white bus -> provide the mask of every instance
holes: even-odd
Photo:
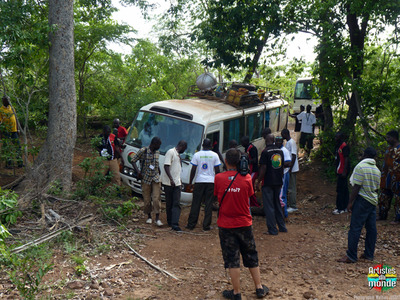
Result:
[[[312,106],[312,110],[314,113],[316,109],[321,103],[321,99],[319,98],[318,91],[319,93],[318,87],[313,84],[313,78],[299,78],[296,82],[294,94],[293,112],[296,113],[300,112],[300,105],[304,105],[305,108],[308,104]]]
[[[134,119],[129,131],[122,154],[124,164],[121,168],[121,177],[123,182],[132,188],[134,192],[141,193],[141,183],[136,179],[131,163],[131,158],[141,147],[149,146],[151,139],[155,136],[160,137],[162,144],[160,150],[160,170],[164,172],[163,164],[166,151],[177,145],[178,141],[183,140],[187,141],[188,145],[186,152],[182,154],[182,186],[181,203],[186,204],[191,203],[192,193],[188,184],[191,168],[190,161],[194,153],[201,149],[202,141],[206,138],[210,139],[223,155],[227,151],[229,141],[235,139],[239,144],[242,136],[248,135],[251,141],[258,149],[260,154],[265,145],[261,136],[262,130],[266,127],[271,128],[272,132],[278,132],[287,127],[288,117],[288,103],[275,95],[268,100],[243,107],[236,106],[219,100],[197,98],[178,100],[168,100],[151,103],[141,108]],[[138,169],[141,166],[137,162]]]

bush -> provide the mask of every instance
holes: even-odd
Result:
[[[6,224],[7,226],[11,224],[15,224],[17,220],[17,218],[21,216],[22,212],[18,210],[17,206],[18,202],[18,196],[14,191],[8,190],[2,190],[0,187],[0,223]]]

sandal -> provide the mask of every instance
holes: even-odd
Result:
[[[264,298],[269,292],[269,288],[267,286],[263,285],[262,284],[262,288],[258,289],[256,289],[256,292],[257,298]]]

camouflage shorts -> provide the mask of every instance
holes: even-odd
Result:
[[[258,256],[251,225],[250,227],[230,228],[219,228],[219,233],[220,241],[224,263],[225,268],[240,268],[240,254],[242,255],[243,265],[248,268],[253,268],[258,266]]]

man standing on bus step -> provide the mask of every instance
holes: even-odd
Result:
[[[170,227],[174,230],[179,232],[182,231],[179,225],[179,221],[181,210],[180,202],[181,194],[181,159],[180,154],[184,153],[187,148],[187,142],[183,140],[180,140],[176,147],[172,148],[166,152],[165,156],[164,165],[164,172],[161,173],[161,180],[164,188],[166,203],[166,208],[167,222]]]
[[[336,209],[332,213],[336,215],[341,214],[347,212],[347,207],[349,200],[349,192],[347,179],[350,171],[350,161],[349,157],[350,153],[350,148],[344,140],[344,134],[338,132],[335,136],[335,140],[336,144],[335,149],[335,163],[337,178],[337,185],[336,192],[337,190],[336,205]]]
[[[250,144],[249,136],[243,136],[241,139],[241,144],[244,148],[246,154],[247,154],[249,165],[249,174],[251,175],[253,187],[258,175],[258,151],[256,147],[251,143]],[[250,198],[250,202],[251,206],[259,206],[255,193]]]
[[[284,220],[284,217],[279,198],[283,182],[284,164],[283,152],[274,143],[274,136],[271,134],[267,134],[265,138],[266,147],[263,151],[260,158],[259,177],[256,181],[257,190],[261,190],[262,179],[264,179],[264,183],[262,188],[263,206],[265,214],[268,231],[266,234],[274,235],[278,235],[277,224],[280,232],[287,232]]]
[[[249,174],[243,175],[238,173],[237,168],[241,155],[237,149],[229,149],[226,153],[225,163],[228,171],[215,175],[215,184],[214,195],[218,197],[220,208],[217,222],[219,229],[219,236],[223,259],[225,268],[229,270],[233,289],[223,291],[223,298],[241,300],[240,285],[240,256],[241,254],[244,266],[248,268],[252,277],[255,287],[257,298],[264,298],[268,293],[270,289],[261,283],[258,255],[252,229],[252,217],[250,213],[249,197],[254,194],[251,178]]]
[[[311,112],[312,107],[311,105],[307,105],[306,110],[308,112],[301,112],[298,116],[297,114],[297,119],[302,122],[301,123],[300,147],[305,149],[307,154],[308,159],[309,158],[311,151],[313,147],[314,131],[314,125],[316,121],[315,115]]]
[[[212,148],[212,144],[210,139],[205,139],[202,145],[203,149],[200,151],[195,153],[191,161],[192,166],[189,184],[192,184],[194,177],[195,179],[192,204],[186,228],[190,230],[194,229],[197,223],[201,205],[203,198],[205,203],[203,226],[203,231],[209,231],[212,219],[212,207],[214,188],[214,182],[215,174],[219,173],[219,167],[221,164],[220,160],[217,154],[211,150]]]
[[[282,137],[286,140],[285,148],[290,152],[292,157],[291,164],[289,171],[289,178],[288,193],[287,198],[288,206],[287,210],[289,214],[298,210],[296,204],[297,188],[296,184],[297,174],[299,170],[299,165],[298,161],[297,148],[296,142],[291,138],[290,133],[288,129],[283,129],[281,132]]]
[[[153,137],[149,146],[141,148],[133,157],[131,163],[137,174],[138,179],[141,180],[142,192],[144,203],[144,213],[148,215],[147,224],[152,224],[152,219],[151,212],[155,213],[157,226],[162,226],[163,224],[159,218],[161,202],[160,199],[161,190],[159,160],[159,149],[161,145],[161,139],[158,137]],[[139,171],[136,165],[137,160],[141,162],[141,168]]]

